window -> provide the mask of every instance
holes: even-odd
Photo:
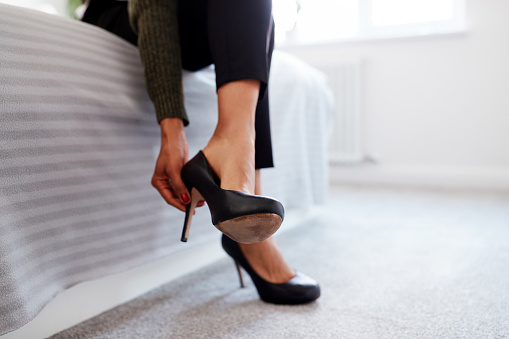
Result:
[[[276,40],[280,43],[306,43],[324,41],[347,40],[360,40],[423,35],[456,32],[465,30],[465,21],[464,0],[273,0],[273,11],[276,24]]]
[[[453,16],[454,10],[454,0],[428,0],[424,1],[418,0],[372,0],[372,21],[374,26],[385,26],[409,24],[423,22],[450,20]]]

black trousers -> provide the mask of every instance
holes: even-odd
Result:
[[[185,70],[196,71],[214,63],[216,75],[216,87],[232,81],[247,79],[258,79],[261,84],[255,119],[256,138],[255,147],[255,165],[257,169],[262,168],[273,167],[269,111],[268,84],[271,60],[274,46],[274,23],[272,17],[272,4],[270,0],[180,0],[178,7],[178,19],[182,64]],[[123,38],[137,46],[137,37],[130,27],[127,9],[127,2],[110,0],[92,0],[82,20],[105,29]]]

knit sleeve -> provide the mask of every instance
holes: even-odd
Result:
[[[177,15],[177,0],[130,0],[128,6],[130,23],[133,29],[138,35],[138,45],[142,62],[144,67],[145,79],[148,93],[155,107],[158,123],[163,119],[169,117],[181,118],[185,126],[189,124],[184,105],[184,98],[182,80],[182,72]]]

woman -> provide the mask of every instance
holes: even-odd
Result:
[[[241,274],[239,264],[250,274],[262,300],[279,304],[298,304],[312,301],[319,297],[320,289],[315,281],[301,273],[293,271],[284,260],[271,236],[281,224],[283,216],[282,204],[273,199],[261,197],[259,169],[273,166],[269,119],[268,94],[267,88],[274,35],[270,0],[130,0],[128,5],[125,1],[103,0],[92,0],[82,20],[102,27],[138,46],[145,71],[147,89],[155,107],[162,137],[161,148],[152,181],[153,185],[168,204],[187,212],[182,239],[185,241],[195,206],[201,206],[206,199],[211,212],[214,225],[224,233],[222,243],[225,250],[234,260]],[[184,128],[189,122],[184,106],[181,69],[195,71],[215,63],[219,115],[217,127],[207,146],[188,163],[188,149]]]

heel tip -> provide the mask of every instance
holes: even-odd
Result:
[[[181,242],[187,242],[187,238],[181,238]]]

